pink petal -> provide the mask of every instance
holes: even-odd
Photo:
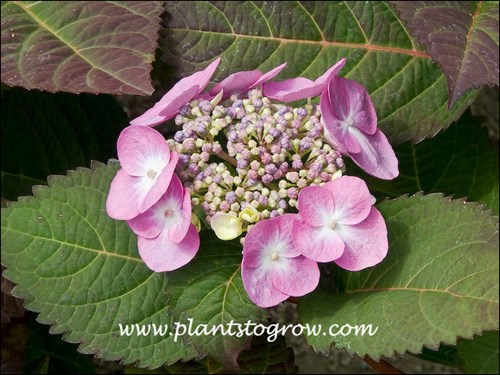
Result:
[[[301,190],[298,197],[298,208],[300,213],[300,217],[309,225],[314,227],[319,226],[327,225],[330,221],[334,212],[334,201],[332,196],[328,190],[318,186],[310,186]]]
[[[164,226],[164,218],[162,210],[161,212],[161,207],[163,204],[163,196],[158,202],[145,212],[137,216],[130,220],[128,220],[128,224],[134,233],[142,237],[149,238],[153,238],[158,236],[162,230]]]
[[[300,77],[290,79],[279,82],[271,82],[263,85],[263,93],[266,97],[284,102],[290,102],[320,95],[322,91],[324,91],[328,83],[340,70],[345,65],[346,59],[342,59],[320,76],[314,82],[306,78]]]
[[[191,223],[192,210],[191,203],[191,199],[188,188],[183,188],[183,199],[181,203],[180,218],[176,224],[170,227],[170,232],[169,237],[172,242],[177,243],[183,240]],[[181,187],[182,190],[182,184]]]
[[[131,125],[150,126],[157,125],[175,116],[178,112],[181,106],[185,104],[202,92],[210,80],[221,59],[217,58],[203,70],[195,73],[181,80],[168,92],[150,109],[142,115],[131,121]]]
[[[341,149],[350,153],[357,153],[361,151],[361,148],[356,139],[351,133],[351,127],[347,125],[344,115],[340,114],[330,103],[327,89],[322,94],[320,100],[320,106],[322,117],[322,123],[324,127],[324,132],[328,134],[331,139],[333,139],[335,144],[341,145]]]
[[[146,177],[138,177],[130,176],[127,172],[122,169],[119,169],[111,184],[106,203],[106,209],[109,216],[118,220],[128,220],[135,217],[141,213],[139,206],[144,197],[147,192],[142,189],[143,181]]]
[[[362,149],[361,153],[353,154],[349,154],[353,161],[367,173],[378,178],[390,180],[395,178],[399,175],[398,166],[398,161],[394,152],[385,135],[379,130],[377,130],[374,135],[366,135],[360,132],[356,135],[359,143]]]
[[[335,260],[335,263],[341,267],[350,271],[358,271],[376,265],[384,259],[388,250],[388,242],[386,225],[382,216],[378,210],[373,207],[367,218],[359,224],[353,226],[343,225],[338,226],[338,232],[344,241],[345,245],[345,250],[341,257]]]
[[[344,122],[351,118],[353,123],[352,125],[367,134],[373,135],[377,129],[377,116],[370,97],[366,89],[362,85],[355,81],[335,76],[330,82],[328,86],[328,92],[329,102],[333,112],[340,121]]]
[[[179,156],[176,152],[171,152],[171,159],[167,165],[156,179],[154,183],[148,190],[145,195],[143,200],[139,202],[139,206],[140,214],[144,212],[154,205],[155,203],[159,201],[168,188],[174,172]],[[146,179],[149,177],[143,177]]]
[[[172,271],[185,265],[193,259],[199,249],[200,239],[195,227],[191,224],[185,237],[182,241],[176,244],[169,240],[168,231],[163,231],[156,238],[150,239],[138,237],[138,247],[140,256],[149,268],[156,272],[161,272]]]
[[[153,129],[139,126],[129,126],[121,132],[117,142],[117,151],[121,166],[127,173],[133,176],[143,176],[147,174],[148,170],[153,169],[157,173],[166,166],[170,159],[170,152],[165,139],[160,133]]]
[[[233,95],[238,95],[249,90],[250,87],[262,76],[262,72],[258,70],[251,71],[242,71],[234,73],[230,75],[212,88],[209,93],[214,96],[218,94],[222,90],[224,90],[223,94],[223,98],[227,98]]]
[[[272,79],[277,75],[286,67],[287,63],[286,62],[282,64],[266,73],[265,73],[255,82],[252,85],[249,89],[252,89],[259,86],[268,81]]]
[[[258,306],[265,308],[274,306],[287,299],[288,299],[289,295],[282,293],[273,286],[273,282],[271,274],[267,272],[261,267],[254,268],[249,266],[243,261],[242,268],[242,276],[243,284],[251,300]]]
[[[298,248],[305,257],[320,262],[330,262],[340,257],[344,250],[344,243],[340,237],[336,234],[334,230],[326,226],[320,227],[314,227],[310,226],[305,222],[297,218],[293,225],[293,232],[292,236],[294,245]]]
[[[338,74],[339,72],[344,66],[346,62],[346,58],[343,58],[340,60],[330,68],[321,76],[317,78],[314,82],[316,85],[321,86],[326,85],[322,88],[326,87],[332,78]]]
[[[272,281],[275,288],[284,294],[296,297],[300,297],[313,291],[317,286],[319,282],[320,276],[319,268],[316,262],[303,256],[299,256],[291,259],[282,259],[281,264],[277,264],[277,267],[273,267],[272,274]]]
[[[287,258],[293,258],[301,255],[301,251],[293,245],[292,238],[293,224],[299,215],[295,214],[289,214],[287,213],[280,216],[266,220],[271,220],[277,223],[279,227],[279,239],[282,244],[288,244],[284,247],[281,247],[282,251],[280,252],[280,256]]]
[[[277,220],[264,220],[259,222],[249,230],[247,235],[245,238],[243,246],[243,264],[251,268],[255,268],[260,266],[264,255],[262,250],[270,243],[274,241],[279,235],[279,226]]]
[[[313,81],[303,77],[298,77],[278,82],[268,82],[263,85],[263,95],[268,98],[278,100],[282,102],[292,102],[310,97],[317,96],[321,90],[318,91],[318,88]]]
[[[357,224],[364,220],[370,212],[376,199],[371,195],[365,182],[361,178],[350,176],[343,176],[327,183],[322,187],[329,190],[333,198],[335,209],[335,220],[339,223],[352,225]]]
[[[183,87],[179,87],[180,81],[155,104],[155,105],[140,116],[132,120],[129,124],[141,126],[154,126],[162,123],[174,117],[178,114],[180,108],[194,98],[199,91],[199,86]]]

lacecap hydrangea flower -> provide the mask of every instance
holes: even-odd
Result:
[[[318,262],[335,262],[338,266],[355,271],[378,264],[387,254],[387,232],[383,218],[374,205],[375,201],[363,180],[345,175],[343,156],[351,157],[358,166],[378,178],[391,179],[398,175],[397,160],[386,138],[377,126],[377,117],[368,93],[359,83],[338,77],[347,60],[340,60],[314,81],[301,77],[278,82],[272,81],[285,67],[285,63],[265,73],[259,70],[236,72],[209,89],[205,90],[220,61],[216,59],[203,70],[181,80],[154,106],[136,119],[121,134],[118,143],[118,155],[122,168],[113,181],[108,198],[107,209],[110,217],[126,221],[138,237],[139,254],[149,268],[158,272],[174,270],[188,263],[196,254],[200,245],[200,236],[194,224],[204,220],[222,241],[239,238],[243,244],[242,273],[243,283],[251,300],[261,307],[273,306],[291,297],[300,297],[314,290],[319,281]],[[178,129],[172,139],[166,139],[151,127],[174,118]],[[284,103],[307,99],[307,104],[292,107]],[[319,105],[311,104],[312,97],[319,97]]]

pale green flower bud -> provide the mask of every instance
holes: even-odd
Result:
[[[218,238],[225,240],[231,240],[241,235],[242,231],[242,223],[240,219],[230,214],[222,213],[218,213],[213,216],[210,223],[211,227],[214,231]]]
[[[245,221],[249,223],[254,223],[258,221],[259,219],[259,212],[252,206],[254,205],[247,205],[244,210],[240,212],[239,217],[240,219]]]

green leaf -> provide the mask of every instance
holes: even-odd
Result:
[[[167,280],[164,274],[151,272],[139,257],[137,250],[136,237],[128,228],[126,223],[110,219],[105,212],[105,202],[111,181],[119,167],[118,162],[110,162],[107,166],[100,163],[94,163],[91,170],[83,168],[69,172],[67,176],[50,176],[48,185],[34,188],[34,197],[24,197],[2,210],[1,230],[2,236],[2,264],[7,267],[4,276],[17,284],[12,294],[26,300],[26,308],[39,313],[38,322],[52,325],[51,333],[64,333],[64,339],[72,343],[80,343],[79,349],[82,353],[95,355],[106,360],[120,360],[125,364],[136,362],[138,367],[155,367],[193,357],[195,351],[169,337],[158,335],[120,335],[119,324],[162,325],[171,323],[167,302],[166,290]]]
[[[282,79],[297,76],[317,78],[342,57],[347,57],[347,63],[339,75],[361,82],[366,87],[372,98],[378,115],[380,127],[393,143],[401,143],[407,141],[416,142],[434,135],[440,130],[446,128],[464,111],[477,93],[469,92],[448,112],[446,78],[438,67],[409,34],[390,6],[384,2],[366,2],[298,1],[244,2],[229,1],[209,2],[202,1],[176,2],[168,1],[166,17],[168,28],[168,37],[161,41],[165,60],[175,64],[180,74],[184,76],[200,69],[220,55],[222,60],[215,79],[219,81],[234,71],[258,69],[266,71],[286,61],[287,67],[276,79]]]
[[[471,340],[459,340],[457,348],[462,364],[462,368],[466,374],[495,374],[499,373],[499,334],[497,330],[496,332],[486,332],[481,335],[483,336],[476,336]]]
[[[327,352],[333,343],[337,347],[362,356],[367,354],[376,359],[404,352],[419,353],[423,346],[436,350],[440,343],[455,344],[457,336],[469,338],[483,330],[498,329],[498,299],[499,271],[498,244],[498,217],[491,216],[489,211],[482,211],[481,205],[443,198],[439,193],[425,196],[403,197],[395,200],[382,202],[378,207],[386,220],[389,236],[389,253],[385,260],[377,266],[358,272],[349,272],[335,267],[331,268],[333,284],[327,289],[318,290],[302,299],[299,304],[299,319],[305,324],[321,324],[326,328],[333,324],[371,324],[379,329],[374,336],[308,336],[308,342],[317,350]]]
[[[436,363],[443,364],[449,366],[458,368],[460,364],[456,346],[444,345],[440,345],[439,350],[431,350],[427,348],[423,347],[422,349],[422,353],[416,355],[418,358]]]
[[[156,1],[143,2],[81,1],[62,2],[4,1],[1,6],[2,16],[1,28],[2,40],[1,52],[2,60],[2,82],[12,86],[20,86],[30,89],[35,88],[53,92],[57,91],[99,93],[150,95],[153,91],[149,76],[157,42],[162,2]]]
[[[431,139],[416,145],[408,143],[394,147],[399,161],[400,176],[392,181],[384,181],[369,177],[359,171],[357,167],[348,168],[348,174],[355,173],[360,175],[367,180],[371,191],[381,196],[390,196],[394,198],[406,193],[412,194],[421,191],[426,193],[441,192],[459,198],[465,197],[470,201],[475,201],[484,203],[498,215],[499,197],[499,169],[498,146],[493,145],[488,136],[487,130],[480,127],[480,122],[467,111],[461,119],[444,132]]]
[[[46,177],[51,174],[65,174],[67,170],[89,164],[91,160],[105,160],[116,155],[116,139],[123,126],[128,122],[127,117],[114,98],[104,95],[97,96],[88,94],[74,95],[61,93],[51,94],[38,91],[28,91],[21,89],[2,90],[1,137],[1,183],[2,197],[13,200],[22,195],[29,195],[33,185],[46,184]]]
[[[220,241],[211,230],[200,232],[201,246],[197,256],[186,266],[169,274],[169,283],[167,292],[172,296],[169,302],[174,316],[179,322],[190,326],[188,319],[192,319],[192,331],[205,325],[209,329],[220,326],[227,330],[230,322],[243,325],[248,322],[259,322],[264,316],[264,310],[256,306],[249,298],[243,286],[241,275],[242,247],[239,241]],[[208,335],[189,335],[188,339],[203,353],[230,367],[236,368],[238,354],[250,344],[251,337],[244,335],[240,337],[228,335],[221,335],[220,330],[216,336]],[[235,325],[232,331],[239,332]]]
[[[404,20],[413,36],[426,47],[426,51],[440,66],[447,78],[449,95],[449,106],[453,105],[460,96],[470,88],[478,88],[484,85],[499,85],[498,63],[499,59],[499,1],[469,1],[465,2],[457,1],[448,2],[436,1],[391,1],[395,6],[400,16]]]

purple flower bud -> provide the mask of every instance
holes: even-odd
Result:
[[[240,101],[239,99],[235,101],[234,101],[232,105],[232,107],[237,108],[238,108],[242,107],[243,103],[241,99]]]
[[[180,143],[181,142],[185,139],[184,136],[184,132],[182,131],[177,131],[174,136],[174,139],[175,141]]]
[[[252,179],[257,180],[259,176],[258,175],[257,171],[252,169],[253,170],[248,171],[247,174],[248,178]]]
[[[195,130],[198,133],[203,135],[206,134],[206,125],[203,123],[197,123]]]
[[[256,179],[249,178],[247,181],[247,185],[250,186],[255,186],[258,182],[258,180]]]
[[[190,113],[191,109],[189,105],[183,105],[180,109],[179,113],[184,116],[188,115]]]
[[[264,174],[266,175],[262,176],[262,182],[266,184],[272,182],[274,177],[269,174]]]
[[[230,107],[226,109],[228,110],[227,111],[226,115],[230,116],[232,119],[236,116],[236,112],[234,108]]]
[[[252,104],[253,104],[255,108],[259,108],[262,107],[263,103],[261,99],[259,98],[255,98],[252,100]]]
[[[280,140],[280,145],[282,148],[289,149],[290,147],[290,139],[288,135],[283,135],[281,139]]]
[[[270,128],[269,130],[269,134],[276,138],[282,133],[277,129],[275,128]]]
[[[243,169],[247,167],[248,165],[248,161],[244,159],[241,159],[237,160],[237,168]]]
[[[281,115],[283,115],[291,110],[290,109],[288,106],[283,106],[278,110],[278,114]]]
[[[208,143],[206,143],[202,145],[202,151],[205,152],[210,153],[212,150],[212,144]]]
[[[336,159],[336,163],[339,168],[342,168],[344,166],[344,162],[342,158],[340,158],[340,157]]]
[[[250,201],[253,199],[253,195],[252,192],[248,191],[246,193],[245,191],[244,197],[245,201],[249,202]]]
[[[212,148],[214,153],[219,153],[222,149],[221,145],[217,142],[214,142]]]
[[[262,205],[267,205],[268,201],[268,198],[266,196],[262,195],[260,195],[258,199],[259,204]]]
[[[232,204],[232,203],[236,202],[237,197],[235,193],[236,192],[230,191],[228,192],[227,192],[225,196],[225,200]]]
[[[219,184],[222,180],[222,176],[218,174],[216,174],[213,178],[214,183]]]
[[[251,169],[256,171],[260,168],[260,164],[257,160],[253,160],[250,164]]]
[[[230,210],[230,203],[224,200],[220,203],[219,207],[222,211],[226,212]]]
[[[312,180],[312,179],[316,179],[314,178],[318,177],[319,173],[318,171],[310,170],[307,173],[307,177]]]
[[[312,142],[310,138],[308,137],[304,137],[300,142],[300,149],[303,151],[307,149],[311,148],[312,144]]]
[[[267,164],[268,164],[272,162],[272,157],[269,153],[265,152],[261,154],[261,159],[262,163]]]
[[[199,169],[199,166],[195,163],[190,163],[188,169],[188,171],[192,174],[198,173]]]
[[[206,113],[210,113],[212,110],[212,106],[210,102],[205,100],[201,100],[203,101],[199,102],[198,106],[202,111]]]
[[[307,180],[303,178],[300,178],[298,182],[297,181],[297,186],[301,189],[307,186]]]
[[[282,162],[279,167],[280,170],[284,173],[286,173],[289,167],[288,162]]]
[[[228,141],[233,143],[237,142],[238,138],[238,135],[236,131],[232,130],[228,133]]]
[[[292,187],[287,190],[287,196],[291,199],[297,199],[298,195],[298,191],[297,188],[293,187]]]
[[[265,166],[265,171],[269,174],[274,174],[272,173],[276,172],[277,168],[275,164],[269,164]]]
[[[276,170],[278,171],[274,172],[273,177],[273,179],[278,179],[282,177],[283,173],[281,170]]]
[[[307,115],[307,111],[306,109],[301,107],[302,108],[298,108],[297,110],[297,114],[302,117],[305,117]]]
[[[279,144],[274,144],[272,145],[270,150],[272,154],[279,154],[281,151],[281,145]]]
[[[292,168],[297,169],[301,169],[303,166],[303,164],[301,160],[300,159],[298,160],[294,160],[292,163]]]
[[[297,119],[295,121],[294,119],[291,123],[292,128],[297,129],[299,129],[302,125],[301,121]]]
[[[250,159],[252,155],[250,151],[251,150],[245,149],[241,152],[241,154],[242,158],[246,160],[249,160]]]
[[[276,210],[272,210],[270,213],[270,217],[272,218],[280,216],[279,212]]]
[[[288,205],[287,204],[286,200],[282,199],[280,201],[279,199],[278,206],[279,208],[286,209]]]
[[[294,171],[287,173],[287,178],[290,182],[295,183],[299,180],[299,176],[298,172]]]
[[[327,182],[331,181],[331,175],[326,172],[322,172],[321,174],[320,172],[320,176],[323,182]]]

